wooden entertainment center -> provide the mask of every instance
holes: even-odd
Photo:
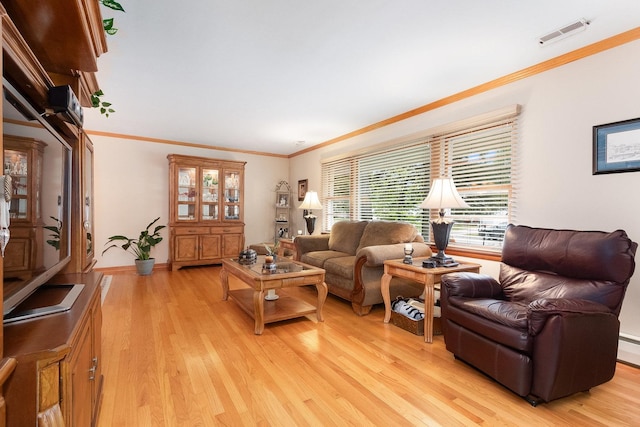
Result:
[[[4,326],[4,354],[17,360],[16,369],[5,384],[8,425],[40,425],[38,419],[48,412],[57,411],[63,416],[66,426],[91,426],[97,418],[103,382],[101,352],[101,298],[100,285],[102,274],[94,272],[85,274],[65,274],[56,276],[51,282],[60,284],[81,283],[85,286],[82,292],[69,311]],[[58,292],[57,288],[38,290],[28,301],[33,304],[47,304]]]
[[[98,0],[38,0],[37,5],[19,0],[0,0],[0,28],[3,44],[2,66],[4,79],[39,113],[38,122],[44,116],[48,125],[58,133],[71,148],[69,221],[65,225],[70,232],[61,236],[61,243],[68,250],[64,255],[64,268],[30,296],[23,304],[38,306],[54,304],[67,287],[49,285],[79,283],[85,285],[68,311],[3,325],[0,335],[0,426],[95,426],[99,412],[103,380],[101,369],[101,273],[93,272],[94,259],[93,238],[93,145],[81,126],[71,120],[50,113],[49,91],[52,87],[68,85],[84,108],[92,108],[91,95],[100,89],[96,77],[98,57],[108,50]],[[41,274],[38,261],[26,256],[21,259],[13,254],[10,262],[24,261],[13,275],[29,277],[31,267],[35,264],[34,273]],[[5,129],[13,125],[28,126],[3,115],[3,137],[0,150],[11,149],[13,143],[4,144]],[[6,260],[0,259],[0,277],[5,283],[4,270]],[[42,223],[36,222],[35,229],[42,228]],[[42,246],[41,240],[32,240]]]

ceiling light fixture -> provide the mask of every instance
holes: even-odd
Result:
[[[553,42],[558,41],[582,31],[584,31],[590,23],[590,22],[583,18],[582,19],[575,21],[545,35],[539,37],[538,41],[540,45],[547,45]]]

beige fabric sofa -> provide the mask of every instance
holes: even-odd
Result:
[[[326,273],[325,278],[330,293],[352,302],[353,311],[360,316],[369,313],[373,305],[383,302],[380,287],[380,280],[383,274],[383,264],[385,260],[404,258],[404,245],[411,242],[414,249],[414,257],[431,256],[431,251],[414,226],[408,223],[387,221],[341,221],[333,226],[330,235],[297,236],[295,240],[297,259],[305,263],[325,269]],[[393,278],[391,284],[391,298],[401,295],[405,297],[417,296],[422,293],[421,287],[399,278]]]

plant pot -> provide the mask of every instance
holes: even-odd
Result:
[[[135,262],[137,270],[138,275],[142,275],[142,276],[151,274],[155,263],[155,258],[151,258],[147,260],[140,260],[136,259]]]

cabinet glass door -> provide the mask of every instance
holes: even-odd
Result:
[[[201,216],[201,220],[206,221],[215,221],[219,219],[219,215],[218,208],[219,204],[218,195],[219,181],[218,170],[214,169],[202,169],[202,185]]]
[[[238,172],[230,171],[224,171],[224,220],[240,220],[240,175]]]
[[[12,192],[10,206],[10,218],[15,219],[27,219],[28,209],[28,153],[16,150],[4,150],[4,174],[12,177]]]
[[[179,167],[177,179],[178,179],[177,187],[178,191],[177,200],[177,219],[180,221],[196,221],[196,198],[197,194],[196,171],[196,167]]]

